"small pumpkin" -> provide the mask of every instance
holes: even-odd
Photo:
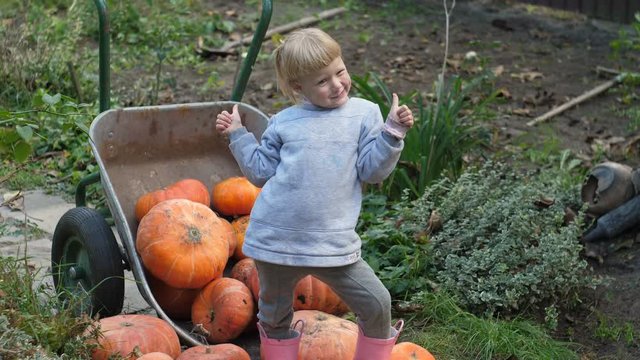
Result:
[[[137,231],[136,248],[146,269],[155,277],[172,287],[182,289],[194,289],[201,288],[215,278],[221,277],[228,259],[228,241],[226,237],[224,225],[210,208],[202,204],[184,199],[173,199],[164,201],[153,207],[140,223]]]
[[[435,360],[435,357],[426,349],[414,343],[410,342],[402,342],[395,345],[392,349],[390,360]]]
[[[252,258],[246,258],[242,259],[237,262],[233,265],[230,273],[230,277],[240,281],[246,285],[251,289],[249,280],[252,272],[257,271],[256,267],[255,262]]]
[[[212,207],[223,215],[232,216],[238,216],[250,214],[252,208],[261,190],[250,182],[246,177],[230,177],[219,182],[214,185],[211,192]]]
[[[136,359],[138,360],[173,360],[174,358],[169,355],[165,353],[159,352],[151,352],[153,353],[148,353],[141,356]]]
[[[294,289],[293,307],[295,311],[300,310],[317,310],[334,315],[342,315],[349,312],[349,308],[343,300],[325,283],[310,274],[299,281]],[[246,283],[253,295],[256,302],[258,302],[259,292],[259,278],[257,269],[254,264],[253,266],[247,266],[248,275]]]
[[[136,202],[135,209],[135,215],[138,222],[145,216],[152,207],[165,200],[174,199],[188,199],[210,207],[210,194],[207,186],[199,180],[187,178],[176,182],[164,188],[149,192],[139,197]]]
[[[106,360],[118,355],[127,360],[135,359],[140,354],[155,352],[161,352],[175,358],[180,354],[181,350],[178,336],[174,329],[165,321],[154,316],[139,314],[124,314],[100,319],[95,325],[88,328],[87,333],[92,333],[97,330],[98,335],[97,340],[98,345],[92,352],[92,360]]]
[[[300,310],[294,312],[293,321],[294,325],[299,320],[303,320],[305,324],[302,333],[298,359],[331,360],[351,360],[354,358],[358,333],[358,325],[351,321],[329,314],[315,310]]]
[[[232,221],[231,224],[235,232],[236,238],[236,248],[233,257],[234,259],[239,260],[246,258],[247,256],[243,253],[242,248],[244,242],[246,231],[250,221],[250,215],[246,215],[237,218]]]
[[[159,306],[168,316],[175,320],[191,320],[191,306],[196,297],[201,289],[181,289],[172,287],[151,275],[147,275],[147,279],[152,293]]]
[[[349,307],[342,300],[327,284],[309,274],[298,282],[294,290],[294,302],[293,304],[294,310],[318,310],[335,315],[342,315],[349,312]]]
[[[184,351],[176,360],[251,360],[249,354],[242,348],[234,344],[228,343],[222,343],[224,344],[212,345],[200,345],[192,347]]]
[[[255,306],[250,290],[241,281],[231,278],[223,277],[214,280],[204,287],[194,301],[192,308],[192,323],[196,326],[203,328],[207,339],[213,343],[223,343],[236,338],[246,329],[254,318]]]

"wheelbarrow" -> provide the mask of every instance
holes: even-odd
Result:
[[[259,138],[266,127],[268,119],[261,111],[240,101],[270,20],[272,5],[270,0],[263,0],[261,17],[246,57],[243,63],[229,101],[109,109],[109,48],[108,19],[104,0],[94,0],[99,11],[100,29],[100,113],[90,125],[90,145],[100,171],[81,180],[76,190],[76,207],[69,210],[61,217],[54,231],[51,254],[53,280],[59,294],[67,299],[81,298],[80,304],[72,304],[80,312],[104,317],[120,314],[124,303],[124,270],[131,270],[141,295],[159,316],[173,326],[182,342],[192,346],[206,344],[205,338],[192,332],[193,323],[175,321],[164,312],[152,294],[142,263],[135,246],[137,226],[134,209],[137,198],[147,192],[158,189],[185,178],[195,178],[210,186],[223,179],[233,176],[241,176],[241,172],[228,147],[228,141],[215,130],[215,116],[223,110],[230,110],[234,104],[238,104],[245,126]],[[99,181],[104,190],[108,211],[121,241],[118,241],[104,213],[85,205],[86,186]],[[80,296],[66,296],[73,293]]]

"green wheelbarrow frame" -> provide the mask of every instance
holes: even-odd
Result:
[[[263,0],[260,20],[234,86],[230,101],[110,109],[110,95],[109,22],[105,0],[94,0],[99,14],[100,69],[99,88],[100,113],[90,126],[90,144],[101,171],[82,178],[76,189],[76,207],[66,212],[59,221],[54,232],[51,255],[52,273],[55,286],[63,300],[76,301],[70,305],[79,312],[103,317],[117,315],[122,311],[124,300],[124,269],[132,271],[139,291],[149,305],[174,328],[182,341],[191,346],[207,344],[206,337],[192,332],[193,324],[187,320],[174,320],[160,307],[153,294],[140,258],[136,252],[135,243],[137,224],[134,213],[135,199],[143,193],[185,177],[197,178],[209,186],[222,179],[241,174],[227,146],[229,142],[215,131],[215,115],[224,109],[229,111],[234,104],[239,104],[245,126],[258,137],[263,133],[268,117],[248,104],[240,103],[271,18],[272,0]],[[86,205],[86,187],[97,182],[101,183],[106,195],[108,215]],[[121,248],[105,216],[112,215],[121,243]],[[77,297],[68,294],[82,295]]]

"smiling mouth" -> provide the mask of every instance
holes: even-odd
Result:
[[[345,89],[344,89],[336,95],[331,97],[331,99],[336,100],[336,99],[340,99],[343,95],[345,93]]]

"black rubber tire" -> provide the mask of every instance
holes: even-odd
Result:
[[[122,311],[124,299],[124,267],[121,253],[116,239],[111,229],[102,215],[95,210],[85,207],[77,207],[67,211],[61,218],[56,227],[53,235],[51,257],[54,284],[60,297],[76,308],[78,313],[85,313],[91,316],[98,314],[102,317],[117,315]],[[70,296],[70,293],[81,296]]]

